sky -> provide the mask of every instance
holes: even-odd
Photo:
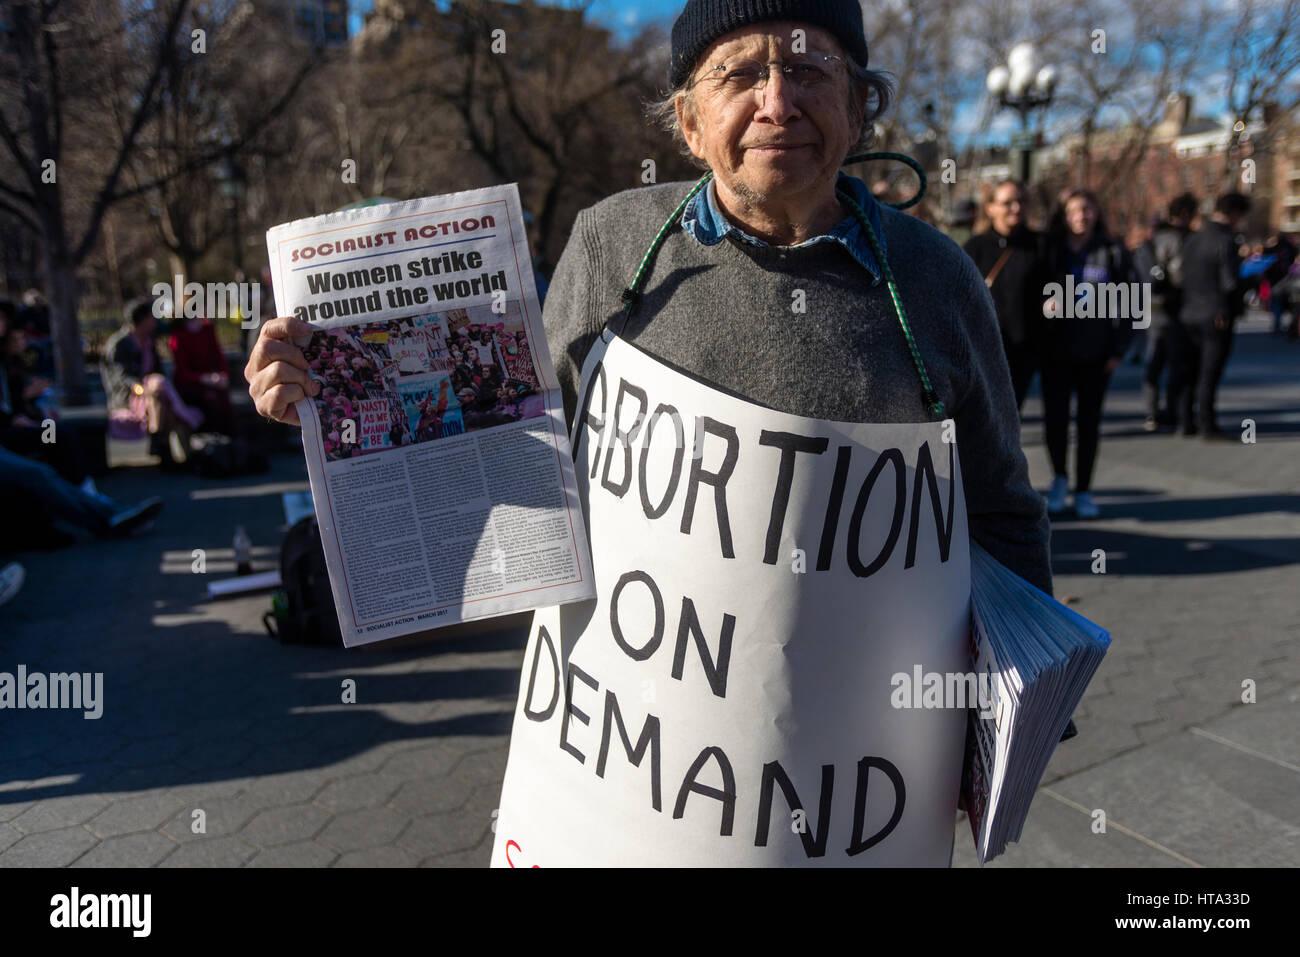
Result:
[[[665,27],[670,26],[673,19],[685,4],[685,0],[593,0],[590,7],[591,17],[620,35],[630,34],[650,23],[657,23]],[[360,30],[364,22],[364,14],[373,8],[373,0],[353,0],[350,4],[350,32],[354,33]]]

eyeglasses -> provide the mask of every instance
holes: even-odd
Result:
[[[783,63],[764,63],[751,59],[740,59],[720,64],[708,70],[695,82],[728,97],[738,96],[765,87],[773,67],[778,68],[786,80],[797,89],[810,90],[826,84],[843,66],[842,58],[834,55],[811,53],[804,57]]]

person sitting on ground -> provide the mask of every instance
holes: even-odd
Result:
[[[48,521],[56,528],[79,538],[89,536],[103,538],[123,536],[143,528],[162,510],[162,499],[151,497],[131,506],[125,506],[104,495],[83,489],[64,480],[49,466],[0,447],[0,491],[11,504],[15,495],[40,503],[44,508]],[[7,534],[12,528],[11,522],[4,522],[3,527]]]
[[[173,378],[177,392],[186,402],[202,411],[206,430],[233,436],[236,426],[229,389],[230,381],[228,364],[211,321],[198,317],[189,317],[172,323],[168,342],[174,362]]]
[[[89,476],[83,442],[77,429],[69,423],[51,421],[37,404],[39,397],[50,387],[50,380],[30,374],[23,361],[27,353],[25,331],[16,325],[12,303],[0,299],[0,445],[19,455],[39,459],[54,467],[64,479],[93,492],[95,487]]]
[[[22,565],[16,562],[10,562],[0,570],[0,605],[5,604],[19,593],[25,580],[25,571]]]
[[[103,383],[108,396],[110,413],[110,432],[117,438],[139,438],[148,433],[153,439],[151,451],[162,456],[164,463],[181,464],[188,458],[188,434],[204,420],[202,412],[187,405],[163,374],[155,342],[158,325],[151,298],[140,298],[129,303],[125,310],[126,323],[105,345],[102,362]]]

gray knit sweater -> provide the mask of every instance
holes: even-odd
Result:
[[[623,330],[620,298],[657,231],[692,186],[681,182],[624,191],[581,212],[557,267],[544,307],[544,326],[563,392],[567,420],[572,423],[581,366],[604,321],[634,345],[684,372],[745,399],[784,412],[820,419],[878,423],[931,421],[918,376],[883,279],[878,282],[836,242],[803,247],[759,247],[730,237],[713,246],[705,246],[676,227],[665,241],[650,272],[637,313]],[[976,267],[955,243],[916,218],[882,207],[885,246],[904,306],[932,383],[955,423],[972,537],[1008,568],[1050,593],[1049,526],[1043,502],[1031,486],[1020,442],[1019,419],[992,301]],[[806,293],[806,313],[792,311],[795,289]]]

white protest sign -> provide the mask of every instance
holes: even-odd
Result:
[[[897,709],[891,704],[891,675],[968,670],[970,548],[956,447],[942,440],[942,424],[848,424],[815,420],[765,409],[683,376],[618,338],[596,342],[585,368],[574,442],[576,475],[590,530],[597,599],[536,612],[525,657],[492,859],[493,866],[645,866],[946,865],[951,851],[967,718],[965,707]]]

